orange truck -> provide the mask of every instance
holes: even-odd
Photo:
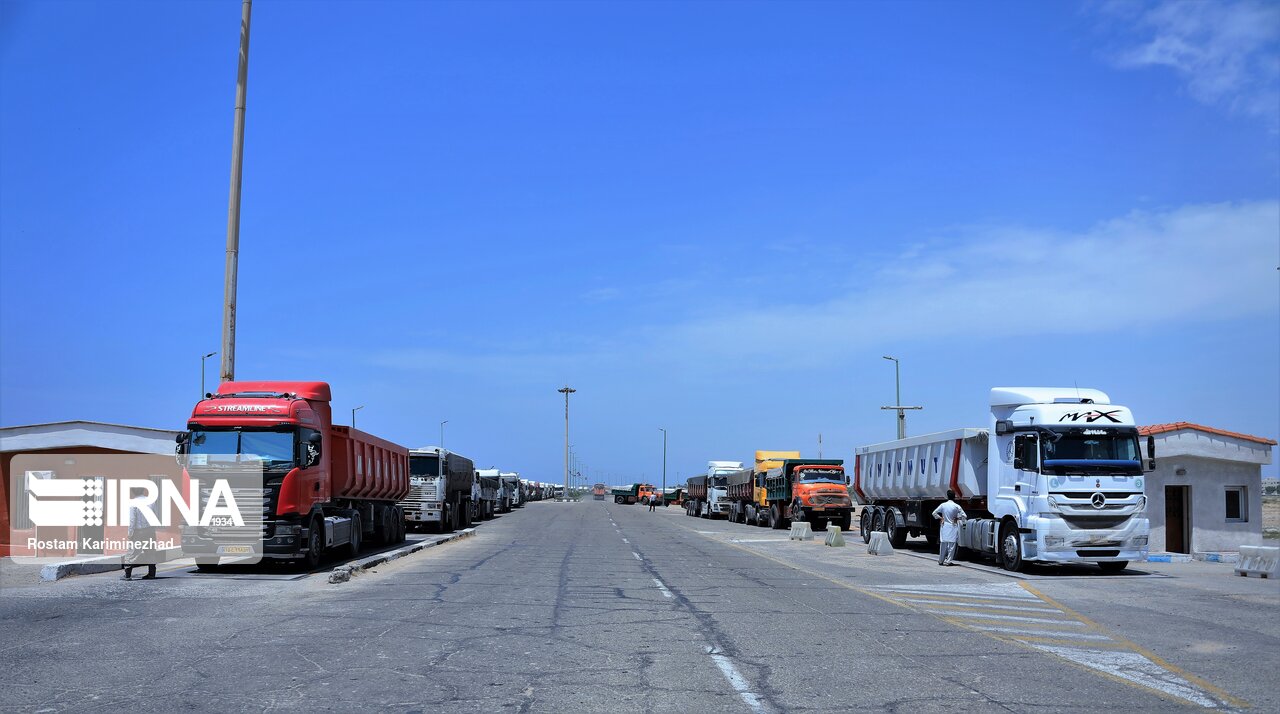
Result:
[[[785,528],[791,521],[808,521],[815,530],[825,529],[828,524],[837,525],[846,532],[851,524],[853,505],[848,490],[849,479],[845,472],[842,459],[786,459],[778,466],[765,472],[764,482],[769,509],[766,515],[770,527],[777,529]]]

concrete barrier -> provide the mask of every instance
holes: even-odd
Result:
[[[827,527],[827,533],[825,541],[825,546],[838,547],[844,547],[846,544],[841,530],[839,526],[829,524]]]
[[[1266,579],[1277,575],[1277,567],[1280,562],[1280,547],[1248,546],[1241,546],[1239,550],[1239,559],[1234,571],[1239,575],[1244,577],[1256,575]]]
[[[868,553],[874,555],[891,555],[894,551],[886,533],[882,531],[872,531],[871,538],[868,544]]]
[[[789,536],[790,540],[797,540],[806,541],[813,540],[814,536],[812,531],[811,524],[806,521],[799,521],[791,523],[791,528]]]
[[[123,555],[106,555],[87,557],[59,563],[48,564],[43,566],[40,573],[42,581],[57,581],[69,576],[95,574],[123,570]],[[169,548],[159,551],[157,562],[168,562],[182,557],[181,548]]]
[[[361,572],[431,547],[472,535],[476,531],[473,527],[456,532],[439,537],[408,544],[396,549],[350,562],[334,568],[330,573],[328,581],[333,584],[347,582],[355,575]]]

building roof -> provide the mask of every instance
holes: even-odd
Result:
[[[1230,437],[1275,447],[1277,441],[1271,439],[1209,427],[1189,422],[1182,421],[1178,422],[1139,427],[1139,433],[1145,436],[1184,430],[1194,430],[1216,435]]]
[[[93,447],[123,452],[161,454],[172,453],[174,448],[174,438],[179,431],[88,421],[67,421],[0,428],[0,452],[44,451],[68,448]]]

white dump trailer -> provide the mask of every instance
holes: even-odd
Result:
[[[995,555],[1005,569],[1020,570],[1024,563],[1096,563],[1105,570],[1120,571],[1132,560],[1144,560],[1148,551],[1149,524],[1145,515],[1144,472],[1154,468],[1154,442],[1148,438],[1146,464],[1141,456],[1138,431],[1129,408],[1111,404],[1108,395],[1097,390],[1072,388],[994,388],[990,394],[990,428],[966,428],[857,448],[852,487],[863,509],[859,525],[864,541],[876,530],[885,531],[894,545],[901,548],[909,534],[936,543],[939,523],[930,515],[951,489],[968,516],[958,539],[958,547]]]

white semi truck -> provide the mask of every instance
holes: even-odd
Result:
[[[727,518],[731,511],[732,504],[727,497],[727,481],[729,474],[739,471],[743,468],[742,462],[734,461],[718,461],[714,460],[707,463],[707,483],[705,503],[701,504],[701,513],[703,517],[712,518],[722,516]]]
[[[1027,387],[1001,387],[990,390],[990,427],[961,429],[856,448],[853,488],[863,508],[859,523],[863,541],[869,541],[873,531],[885,531],[894,547],[902,547],[907,536],[925,536],[931,545],[938,541],[938,523],[931,513],[951,489],[969,518],[962,526],[957,547],[994,555],[1005,570],[1020,570],[1025,563],[1097,563],[1104,571],[1122,571],[1130,561],[1143,561],[1148,553],[1149,523],[1145,516],[1144,473],[1154,468],[1154,440],[1148,438],[1145,465],[1137,428],[1129,408],[1111,403],[1107,394],[1094,389]]]
[[[500,474],[504,489],[504,494],[508,497],[507,510],[509,511],[514,508],[518,508],[524,505],[523,493],[521,487],[521,480],[518,472],[503,472]]]

